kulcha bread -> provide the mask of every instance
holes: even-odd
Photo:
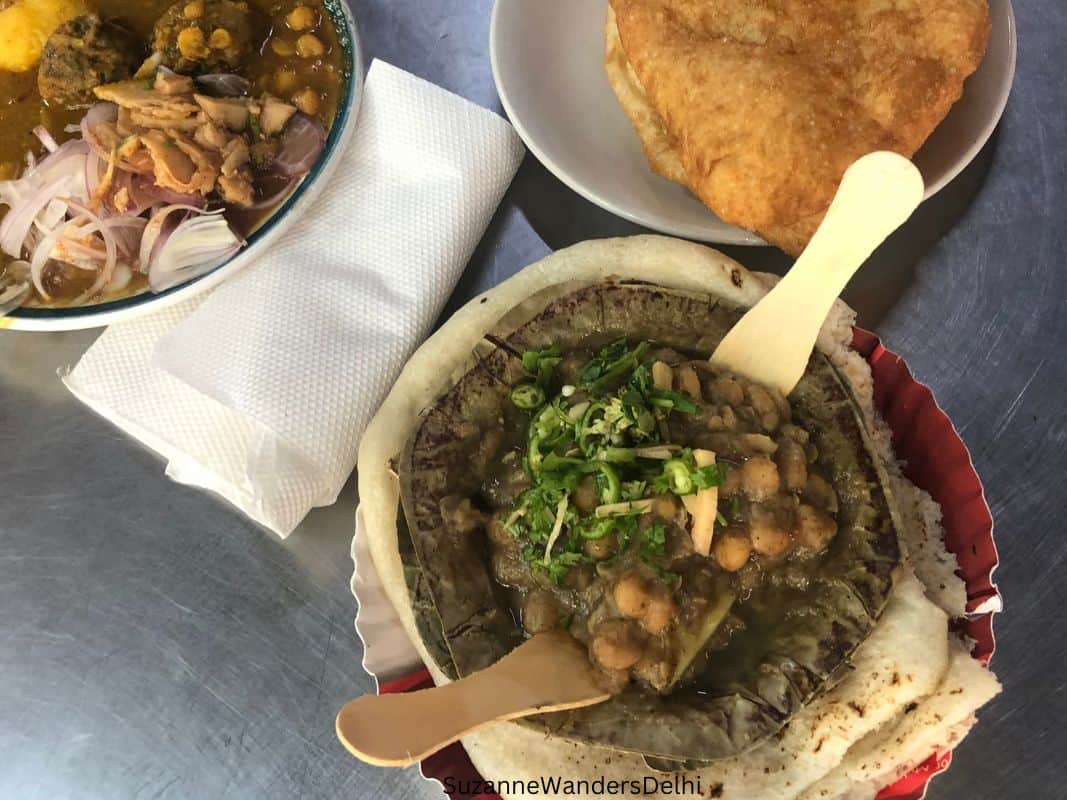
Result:
[[[951,745],[969,729],[975,710],[999,689],[994,678],[955,645],[947,630],[948,615],[929,599],[930,590],[908,570],[898,580],[886,610],[867,641],[854,652],[852,674],[802,709],[778,740],[689,774],[701,777],[705,793],[714,787],[724,798],[793,798],[808,790],[820,792],[812,797],[873,796],[866,788],[891,779],[942,746]],[[421,634],[407,587],[397,533],[399,490],[391,465],[418,423],[420,412],[470,368],[472,349],[499,320],[538,293],[566,281],[599,281],[611,276],[640,279],[687,291],[709,291],[741,305],[753,305],[766,290],[766,282],[716,251],[676,240],[652,236],[584,243],[552,255],[465,306],[414,355],[367,432],[360,451],[359,486],[368,544],[386,591],[413,642],[439,682],[446,681],[431,637]],[[511,723],[497,723],[463,740],[481,774],[491,780],[559,775],[565,778],[642,778],[656,775],[640,757],[578,745]],[[862,358],[848,348],[853,314],[839,302],[821,332],[818,347],[850,381],[878,447],[887,448],[889,436],[872,411],[870,372]],[[905,502],[905,527],[924,520],[927,534],[913,534],[910,541],[940,536],[928,496],[903,483],[912,493]],[[962,610],[962,583],[953,578],[932,594],[952,615]],[[944,578],[944,551],[931,546],[918,553],[917,571]],[[885,463],[895,483],[903,480],[889,450],[884,449]]]
[[[749,564],[745,578],[730,579],[725,571],[706,569],[715,559],[692,555],[691,535],[673,524],[661,535],[682,548],[677,558],[656,563],[662,571],[669,564],[687,573],[671,590],[636,552],[620,554],[617,569],[601,559],[579,598],[553,580],[538,581],[524,562],[507,561],[517,548],[515,535],[503,533],[488,556],[482,538],[456,528],[448,511],[466,503],[491,503],[480,487],[518,479],[530,477],[515,461],[492,462],[515,452],[500,444],[506,430],[526,429],[529,417],[509,400],[509,389],[525,372],[513,353],[559,346],[565,356],[592,339],[600,346],[624,333],[633,341],[654,341],[658,347],[699,354],[694,363],[700,367],[744,311],[712,296],[622,280],[557,284],[533,296],[489,331],[484,342],[475,366],[429,407],[396,462],[405,521],[431,602],[418,606],[430,614],[422,629],[442,628],[448,663],[464,676],[495,662],[523,641],[512,614],[522,615],[527,604],[500,593],[495,573],[514,589],[526,582],[536,604],[557,591],[558,602],[572,602],[570,633],[594,640],[601,614],[613,615],[609,587],[640,570],[643,586],[653,582],[670,592],[680,636],[653,643],[633,636],[633,646],[650,645],[648,657],[665,668],[647,667],[609,702],[524,721],[554,735],[677,761],[708,760],[731,756],[776,733],[794,713],[846,670],[849,656],[881,616],[900,557],[897,519],[886,475],[869,444],[863,419],[839,374],[822,354],[815,354],[788,402],[792,423],[803,426],[825,476],[836,488],[834,545],[821,556]],[[717,600],[729,594],[731,624],[738,626],[707,664],[679,687],[671,677],[684,657],[726,613]],[[781,416],[756,433],[713,434],[707,439],[722,457],[766,456],[745,450],[753,434],[773,447]],[[634,521],[628,542],[636,541],[651,517]],[[595,527],[599,542],[618,533],[613,523],[608,534]],[[507,519],[514,511],[501,502],[498,519]],[[735,531],[744,527],[744,512],[738,506]],[[695,613],[691,627],[681,623],[687,609]],[[525,308],[544,306],[529,320]],[[763,576],[783,578],[787,569],[789,586]],[[795,495],[784,494],[783,503],[796,502]],[[708,429],[699,422],[697,440]],[[618,463],[611,473],[626,474]]]
[[[606,27],[606,71],[620,103],[632,122],[655,172],[686,185],[722,220],[754,231],[793,255],[800,252],[818,226],[846,167],[867,152],[888,149],[909,157],[915,153],[961,96],[965,79],[977,69],[987,46],[990,25],[987,0],[909,0],[885,6],[838,0],[756,3],[741,0],[612,0]]]

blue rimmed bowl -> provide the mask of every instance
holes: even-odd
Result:
[[[177,304],[214,287],[257,259],[269,246],[306,212],[329,180],[355,127],[361,100],[364,77],[363,54],[354,18],[346,0],[323,0],[335,26],[340,46],[344,83],[336,115],[320,160],[278,209],[247,237],[247,245],[231,259],[204,275],[159,293],[145,292],[111,301],[79,306],[48,308],[19,308],[0,318],[0,328],[37,331],[57,331],[100,327],[127,320]]]

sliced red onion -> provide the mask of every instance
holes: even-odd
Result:
[[[38,126],[33,129],[33,134],[38,138],[49,153],[53,153],[60,147],[50,133],[42,126]]]
[[[117,292],[126,288],[132,279],[133,275],[133,271],[128,264],[120,262],[116,267],[110,282],[105,288],[107,292]]]
[[[91,152],[86,156],[85,167],[85,182],[88,196],[91,197],[95,194],[100,183],[101,177],[102,159],[95,152]]]
[[[145,272],[149,270],[158,252],[172,231],[177,225],[168,226],[168,218],[176,212],[180,211],[196,213],[204,213],[200,207],[184,204],[174,204],[159,208],[152,215],[144,229],[141,237],[138,260],[140,270]]]
[[[102,158],[106,159],[110,158],[110,150],[102,145],[95,133],[95,128],[103,122],[115,122],[118,117],[119,108],[116,104],[108,102],[101,102],[91,106],[81,121],[80,126],[82,138],[95,153]]]
[[[205,214],[184,220],[168,237],[150,265],[148,274],[150,287],[155,292],[160,292],[209,272],[231,258],[244,244],[220,214]]]
[[[226,73],[200,75],[195,78],[196,86],[207,94],[216,97],[231,97],[248,95],[251,86],[248,80],[239,75]]]
[[[28,236],[38,215],[47,208],[57,196],[68,194],[71,188],[73,175],[60,175],[40,188],[28,199],[16,206],[11,207],[0,223],[0,250],[15,258],[21,257]]]
[[[293,177],[302,177],[307,174],[317,161],[325,145],[327,133],[324,127],[318,119],[297,111],[287,124],[280,138],[281,146],[273,162],[273,168],[282,175]]]
[[[28,282],[21,282],[8,285],[0,290],[0,316],[6,315],[16,308],[20,307],[28,298],[32,292],[32,285]]]

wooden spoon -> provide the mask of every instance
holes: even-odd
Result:
[[[924,185],[918,169],[906,158],[891,152],[874,152],[859,159],[848,168],[820,227],[785,277],[728,332],[711,357],[712,364],[789,394],[803,375],[821,327],[835,299],[874,250],[909,217],[923,199]]]
[[[363,696],[347,703],[336,717],[336,729],[339,739],[352,754],[369,763],[381,766],[409,766],[492,721],[513,719],[538,713],[571,709],[603,702],[611,697],[596,684],[586,651],[575,639],[560,630],[535,635],[492,666],[450,684],[411,693]]]

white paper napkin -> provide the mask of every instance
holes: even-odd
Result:
[[[521,161],[524,149],[512,127],[499,116],[385,63],[375,61],[368,73],[361,115],[353,139],[327,188],[299,222],[252,265],[208,295],[145,318],[111,326],[63,380],[76,397],[168,459],[167,476],[214,491],[281,536],[287,536],[312,507],[332,504],[354,466],[360,434],[409,355],[425,337],[450,294]]]

